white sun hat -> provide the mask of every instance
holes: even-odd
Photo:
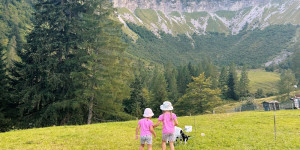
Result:
[[[165,111],[168,110],[173,110],[173,107],[171,103],[172,102],[166,101],[160,106],[160,109]]]
[[[154,114],[150,108],[146,108],[144,111],[144,112],[143,116],[146,117],[152,117]]]

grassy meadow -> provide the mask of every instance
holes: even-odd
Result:
[[[263,90],[265,94],[271,92],[275,93],[278,92],[277,89],[277,83],[280,79],[280,74],[275,72],[267,72],[264,70],[258,69],[248,70],[248,76],[250,81],[249,85],[250,87],[250,91],[251,93],[255,93],[259,88],[263,89]]]
[[[245,149],[300,149],[300,110],[281,110],[276,112],[277,132],[277,139],[275,142],[274,135],[273,112],[266,112],[260,111],[222,114],[213,114],[188,117],[178,117],[179,127],[184,128],[185,125],[193,125],[193,132],[187,134],[193,137],[185,145],[180,143],[176,145],[176,150],[188,150],[203,149],[208,150],[225,149],[234,149],[238,150]],[[63,126],[11,131],[4,133],[0,133],[0,149],[20,149],[24,150],[39,149],[88,149],[111,150],[127,150],[138,149],[140,141],[135,139],[135,130],[138,120],[133,121],[106,123],[78,126]],[[160,150],[162,125],[155,129],[158,136],[153,141],[153,150]],[[205,133],[205,136],[201,136],[200,133]],[[156,122],[157,118],[152,120]]]

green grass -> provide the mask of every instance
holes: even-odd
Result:
[[[147,24],[153,23],[157,23],[158,21],[158,17],[155,11],[151,9],[136,9],[135,12],[136,16],[138,17],[144,22],[149,23]]]
[[[277,83],[280,79],[280,74],[275,72],[267,72],[263,70],[259,69],[254,69],[256,70],[250,70],[248,73],[249,78],[250,82],[250,91],[251,93],[255,93],[259,88],[263,89],[264,93],[272,92],[276,93],[277,91]]]
[[[217,11],[216,14],[221,17],[224,17],[229,20],[233,19],[236,15],[236,11],[232,11],[220,10],[221,11]]]
[[[192,136],[187,145],[179,144],[176,147],[177,150],[192,150],[199,149],[212,150],[219,149],[226,150],[237,149],[235,150],[248,149],[300,149],[300,144],[299,140],[300,134],[300,110],[282,110],[276,112],[277,130],[277,140],[274,139],[273,112],[249,112],[222,114],[204,115],[193,117],[182,117],[178,118],[179,123],[179,127],[184,128],[184,125],[193,125],[193,131],[187,135]],[[117,149],[127,150],[138,149],[139,145],[139,140],[134,139],[136,125],[138,121],[134,121],[113,123],[107,123],[79,126],[65,126],[23,130],[13,131],[0,134],[0,145],[1,149],[20,149],[24,150],[35,149],[88,149],[111,150],[119,150]],[[159,150],[161,142],[161,134],[162,126],[155,129],[158,136],[153,141],[153,150]],[[205,133],[205,136],[201,136],[200,133]],[[152,120],[156,123],[156,118]]]

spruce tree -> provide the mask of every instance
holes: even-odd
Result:
[[[180,66],[178,69],[178,75],[177,79],[178,91],[180,95],[184,95],[188,84],[190,83],[192,78],[191,79],[190,73],[187,66]]]
[[[179,101],[175,104],[176,110],[175,108],[176,112],[180,115],[184,115],[197,114],[203,113],[210,110],[218,104],[220,100],[221,100],[219,96],[220,92],[220,89],[213,89],[212,86],[212,82],[209,78],[205,78],[205,76],[203,72],[199,77],[193,77],[193,82],[191,82],[188,86],[188,88],[186,94],[178,100]]]
[[[122,54],[125,49],[125,45],[122,41],[120,36],[121,30],[121,25],[115,20],[116,16],[114,16],[114,10],[109,0],[105,0],[101,1],[97,0],[89,0],[84,2],[81,8],[84,13],[82,13],[79,22],[81,30],[78,30],[77,35],[81,35],[82,40],[78,42],[80,49],[86,54],[84,57],[80,57],[83,61],[83,70],[71,74],[75,81],[78,88],[76,90],[77,100],[87,105],[88,110],[87,117],[87,122],[89,125],[93,121],[108,119],[115,119],[120,120],[129,119],[124,112],[123,114],[122,100],[129,94],[130,90],[126,83],[128,75],[127,68],[127,63]],[[144,100],[139,100],[141,109],[145,107]]]
[[[238,79],[236,69],[236,67],[234,63],[233,62],[230,66],[229,70],[228,79],[227,85],[228,87],[228,91],[227,95],[229,99],[237,100],[239,99],[238,92]]]
[[[221,72],[219,78],[219,87],[221,90],[221,92],[224,98],[226,98],[227,94],[228,86],[227,87],[228,79],[228,72],[226,67],[224,67],[226,66],[222,67]]]
[[[172,103],[176,102],[178,97],[178,92],[176,78],[177,73],[175,67],[174,69],[171,63],[168,63],[165,67],[165,75],[167,84],[168,98]]]
[[[300,50],[298,50],[300,49],[296,50],[293,56],[292,61],[292,69],[295,74],[295,76],[298,81],[299,84],[300,82],[300,58],[299,60],[300,56]]]
[[[130,88],[132,88],[131,92],[130,97],[129,99],[125,99],[123,102],[124,109],[126,113],[130,114],[136,117],[141,117],[142,115],[140,112],[146,108],[147,104],[146,98],[145,98],[143,94],[143,90],[141,81],[139,77],[136,77],[134,82],[131,84]]]
[[[155,115],[156,116],[157,116],[161,113],[160,106],[164,101],[168,100],[168,96],[166,88],[167,88],[167,84],[163,73],[158,72],[153,80],[153,85],[151,91],[152,96],[150,105]]]
[[[0,45],[0,86],[0,106],[0,132],[2,132],[8,130],[8,120],[5,116],[5,112],[7,106],[8,107],[9,94],[8,87],[8,79],[6,73],[6,66],[4,62],[4,57],[3,48],[1,44]]]
[[[188,69],[190,73],[191,78],[193,75],[193,77],[197,76],[197,71],[195,66],[190,62],[189,61],[188,68]]]
[[[120,26],[114,19],[113,13],[114,9],[109,1],[89,0],[84,1],[78,0],[69,1],[67,0],[45,0],[37,2],[35,6],[36,10],[34,24],[34,28],[27,38],[28,43],[25,48],[25,51],[19,51],[22,61],[21,63],[16,63],[16,69],[13,73],[17,82],[16,90],[19,94],[20,104],[20,109],[24,123],[30,121],[36,126],[42,126],[68,124],[76,124],[91,123],[93,118],[92,113],[98,114],[98,118],[117,116],[127,117],[122,111],[121,101],[129,91],[121,75],[125,67],[126,60],[121,59],[121,53],[124,49],[124,45],[119,38]]]
[[[249,84],[250,80],[249,80],[247,71],[247,67],[244,65],[242,70],[239,84],[239,93],[240,97],[245,97],[249,95]]]
[[[79,20],[83,10],[81,2],[77,0],[72,1],[62,0],[41,0],[36,3],[35,7],[36,11],[34,15],[34,28],[31,33],[27,36],[27,43],[24,51],[17,51],[22,60],[20,63],[16,62],[16,69],[13,74],[17,82],[16,90],[19,94],[19,107],[23,122],[24,122],[24,127],[28,127],[28,121],[36,126],[43,126],[76,123],[80,124],[83,122],[79,118],[75,117],[75,111],[77,116],[83,115],[83,112],[70,100],[74,98],[74,87],[72,79],[70,77],[71,72],[73,72],[82,68],[77,56],[82,54],[77,44],[81,39],[80,35],[76,34],[76,31],[80,29],[79,24],[74,20]]]

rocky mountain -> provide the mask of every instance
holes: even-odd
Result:
[[[208,32],[217,32],[236,35],[247,25],[247,29],[250,30],[257,28],[263,29],[268,26],[278,24],[287,24],[300,25],[300,0],[112,0],[116,8],[118,8],[119,20],[126,26],[126,22],[131,22],[139,25],[144,26],[156,34],[160,31],[174,35],[179,34],[185,34],[190,35],[194,33],[205,34]],[[127,30],[128,34],[134,35]]]

